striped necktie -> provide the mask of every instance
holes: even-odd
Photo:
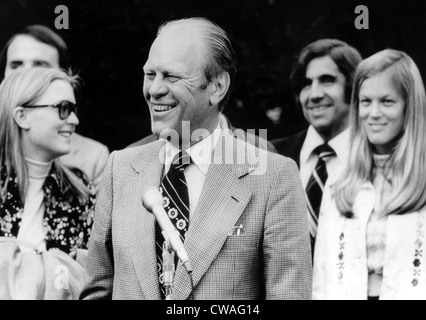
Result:
[[[180,235],[182,242],[184,242],[186,232],[189,226],[189,196],[188,189],[184,173],[184,169],[191,163],[190,155],[184,151],[180,151],[173,159],[170,169],[161,182],[161,186],[160,190],[164,199],[164,208],[168,215],[168,216]],[[163,272],[162,268],[163,260],[163,246],[164,238],[161,232],[161,229],[157,222],[156,227],[156,242],[157,264],[157,268],[159,275],[160,286],[164,299],[165,293],[163,286]],[[177,256],[175,256],[175,266],[177,262]]]
[[[307,200],[309,215],[308,217],[311,239],[312,255],[313,253],[315,240],[317,231],[318,219],[322,198],[324,187],[326,183],[328,176],[326,168],[326,161],[330,158],[336,155],[335,151],[326,143],[321,145],[314,149],[312,153],[318,156],[318,161],[314,170],[313,171],[306,188]]]

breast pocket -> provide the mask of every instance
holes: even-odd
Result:
[[[232,299],[242,300],[249,299],[257,299],[260,295],[261,283],[263,279],[261,275],[262,270],[261,268],[262,262],[259,236],[247,234],[243,235],[232,235],[227,238],[222,249],[214,263],[211,269],[215,275],[220,274],[224,283],[219,287],[224,288],[228,288],[231,293]]]
[[[232,235],[227,238],[222,249],[223,251],[242,252],[246,251],[257,250],[259,246],[259,237],[258,237],[254,235],[247,234],[243,234],[245,235]]]

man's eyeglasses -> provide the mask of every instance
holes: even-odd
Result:
[[[64,100],[56,104],[48,105],[25,105],[21,107],[26,108],[37,108],[50,107],[57,108],[58,110],[59,116],[61,120],[66,120],[70,115],[73,111],[77,116],[77,107],[74,103]]]

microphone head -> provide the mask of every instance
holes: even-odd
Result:
[[[163,197],[161,193],[157,188],[153,187],[148,187],[143,190],[142,195],[142,202],[145,208],[152,213],[155,206],[163,206]]]

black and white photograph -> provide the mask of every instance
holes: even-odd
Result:
[[[426,100],[424,81],[426,74],[426,8],[420,0],[357,1],[317,0],[0,0],[0,300],[174,300],[156,310],[159,317],[187,316],[200,317],[235,315],[261,317],[272,311],[263,300],[426,300]]]

